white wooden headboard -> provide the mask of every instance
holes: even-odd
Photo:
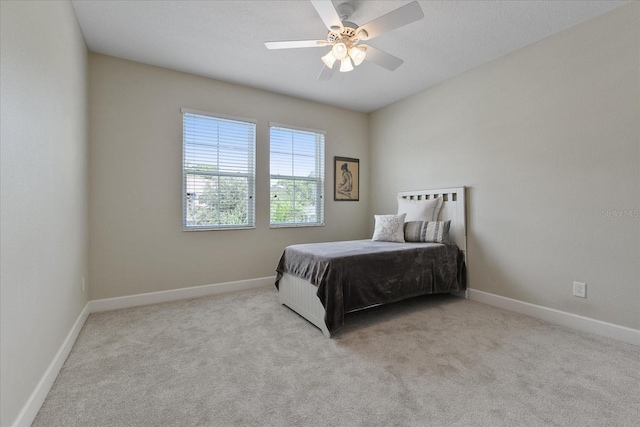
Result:
[[[465,187],[457,187],[453,188],[437,189],[398,192],[398,196],[406,199],[417,200],[424,200],[433,199],[439,196],[443,198],[443,203],[438,219],[442,221],[447,220],[451,220],[450,231],[450,239],[466,254],[466,210]]]

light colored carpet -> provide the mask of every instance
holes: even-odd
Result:
[[[90,315],[71,353],[35,421],[34,426],[488,426],[638,426],[640,418],[640,347],[571,330],[473,301],[449,296],[423,297],[348,315],[346,326],[331,339],[289,309],[278,304],[276,289],[264,288],[254,290]]]

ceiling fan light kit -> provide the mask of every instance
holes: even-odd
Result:
[[[336,61],[340,60],[339,72],[349,72],[366,60],[392,71],[404,62],[399,58],[370,46],[357,44],[362,40],[368,40],[392,30],[422,19],[424,15],[418,3],[414,1],[392,11],[361,26],[348,21],[349,16],[353,13],[353,6],[347,3],[343,3],[336,8],[330,0],[310,0],[329,31],[326,40],[316,40],[265,42],[267,49],[280,49],[331,46],[331,50],[320,58],[330,72],[321,72],[319,79],[325,80],[331,77],[332,70]],[[367,55],[368,51],[372,54]]]
[[[354,67],[359,65],[364,61],[366,54],[366,49],[356,45],[350,40],[345,40],[334,43],[332,49],[325,55],[321,59],[327,67],[332,68],[337,60],[341,60],[340,71],[343,72],[353,71]]]

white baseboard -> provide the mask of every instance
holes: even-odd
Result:
[[[14,427],[27,427],[32,424],[46,397],[54,383],[76,340],[90,313],[87,303],[66,337],[61,347],[56,354],[34,390],[27,401],[13,424]]]
[[[537,318],[552,323],[587,332],[640,346],[640,330],[629,328],[566,312],[520,301],[473,289],[467,290],[470,299],[511,311]]]
[[[256,288],[267,286],[274,286],[275,276],[261,278],[207,285],[134,295],[89,301],[83,309],[53,360],[47,369],[18,416],[12,425],[14,427],[27,427],[32,424],[46,397],[54,383],[76,340],[89,315],[94,312],[98,312],[178,300]]]
[[[88,303],[91,313],[147,305],[218,294],[235,291],[244,290],[268,286],[274,286],[275,280],[275,276],[261,278],[207,285],[176,289],[112,298],[93,300]]]

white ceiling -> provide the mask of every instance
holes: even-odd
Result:
[[[367,43],[405,60],[404,64],[392,72],[366,61],[352,72],[335,74],[331,81],[317,81],[316,77],[322,68],[320,58],[329,48],[266,50],[264,41],[325,39],[327,30],[311,3],[306,0],[284,1],[239,1],[135,0],[124,1],[72,0],[73,5],[88,47],[91,51],[302,98],[364,112],[371,112],[463,72],[620,6],[629,1],[420,1],[424,19],[375,38]],[[361,25],[404,5],[409,1],[379,1],[347,0],[356,9],[349,20]],[[335,6],[346,1],[335,0]]]

